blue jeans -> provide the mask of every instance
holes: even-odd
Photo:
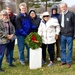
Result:
[[[17,36],[18,47],[19,53],[19,58],[20,62],[25,62],[24,53],[24,49],[26,45],[27,53],[27,58],[29,62],[29,48],[25,43],[25,38],[27,37],[21,36]]]
[[[67,63],[71,64],[72,62],[72,55],[73,43],[73,37],[72,37],[61,35],[60,39],[61,47],[61,62],[63,63]],[[66,51],[66,44],[68,48],[68,51]]]
[[[2,66],[2,62],[4,55],[5,50],[6,48],[6,44],[0,44],[0,69]]]
[[[13,57],[14,44],[15,41],[12,42],[11,40],[7,45],[6,56],[7,62],[8,60],[9,65],[12,65]]]

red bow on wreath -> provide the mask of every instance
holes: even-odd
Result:
[[[36,43],[40,42],[39,41],[38,42],[35,35],[32,35],[31,40]]]

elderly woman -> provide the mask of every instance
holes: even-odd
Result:
[[[59,38],[58,37],[60,30],[59,24],[57,19],[55,18],[50,18],[49,13],[48,12],[44,12],[42,16],[42,19],[40,25],[38,29],[38,33],[42,38],[42,56],[43,60],[42,64],[46,64],[46,48],[48,45],[48,51],[50,58],[50,64],[49,62],[48,66],[52,66],[54,61],[54,43],[57,41],[55,40]]]
[[[2,69],[2,62],[4,55],[5,49],[7,48],[11,49],[11,46],[10,41],[13,41],[15,30],[9,19],[9,18],[8,14],[6,10],[2,10],[0,14],[1,18],[0,16],[1,20],[0,18],[0,72],[1,72],[5,71]],[[9,62],[9,66],[12,66],[12,62],[11,57],[12,59],[11,54],[11,50],[9,51],[9,55],[10,61]],[[8,43],[10,46],[8,48]]]

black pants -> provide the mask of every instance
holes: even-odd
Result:
[[[48,46],[48,52],[50,57],[50,61],[54,61],[54,43],[52,44],[47,44],[49,45],[45,44],[42,44],[42,58],[45,62],[46,60],[46,49]]]

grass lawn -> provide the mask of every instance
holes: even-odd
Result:
[[[4,56],[3,65],[3,69],[6,71],[2,73],[0,71],[0,75],[75,75],[75,42],[74,40],[73,53],[73,60],[71,68],[67,69],[66,66],[67,65],[65,65],[61,67],[57,65],[61,62],[59,62],[55,60],[55,62],[53,66],[52,67],[48,67],[47,65],[49,62],[47,59],[47,64],[42,67],[42,68],[34,70],[30,70],[29,67],[29,65],[27,61],[25,65],[26,66],[23,66],[19,63],[18,54],[17,46],[15,46],[15,49],[14,58],[17,60],[13,63],[17,66],[15,67],[9,67],[6,61],[5,62],[5,58]],[[47,54],[47,58],[48,60],[48,56]],[[25,52],[26,54],[26,51]]]

